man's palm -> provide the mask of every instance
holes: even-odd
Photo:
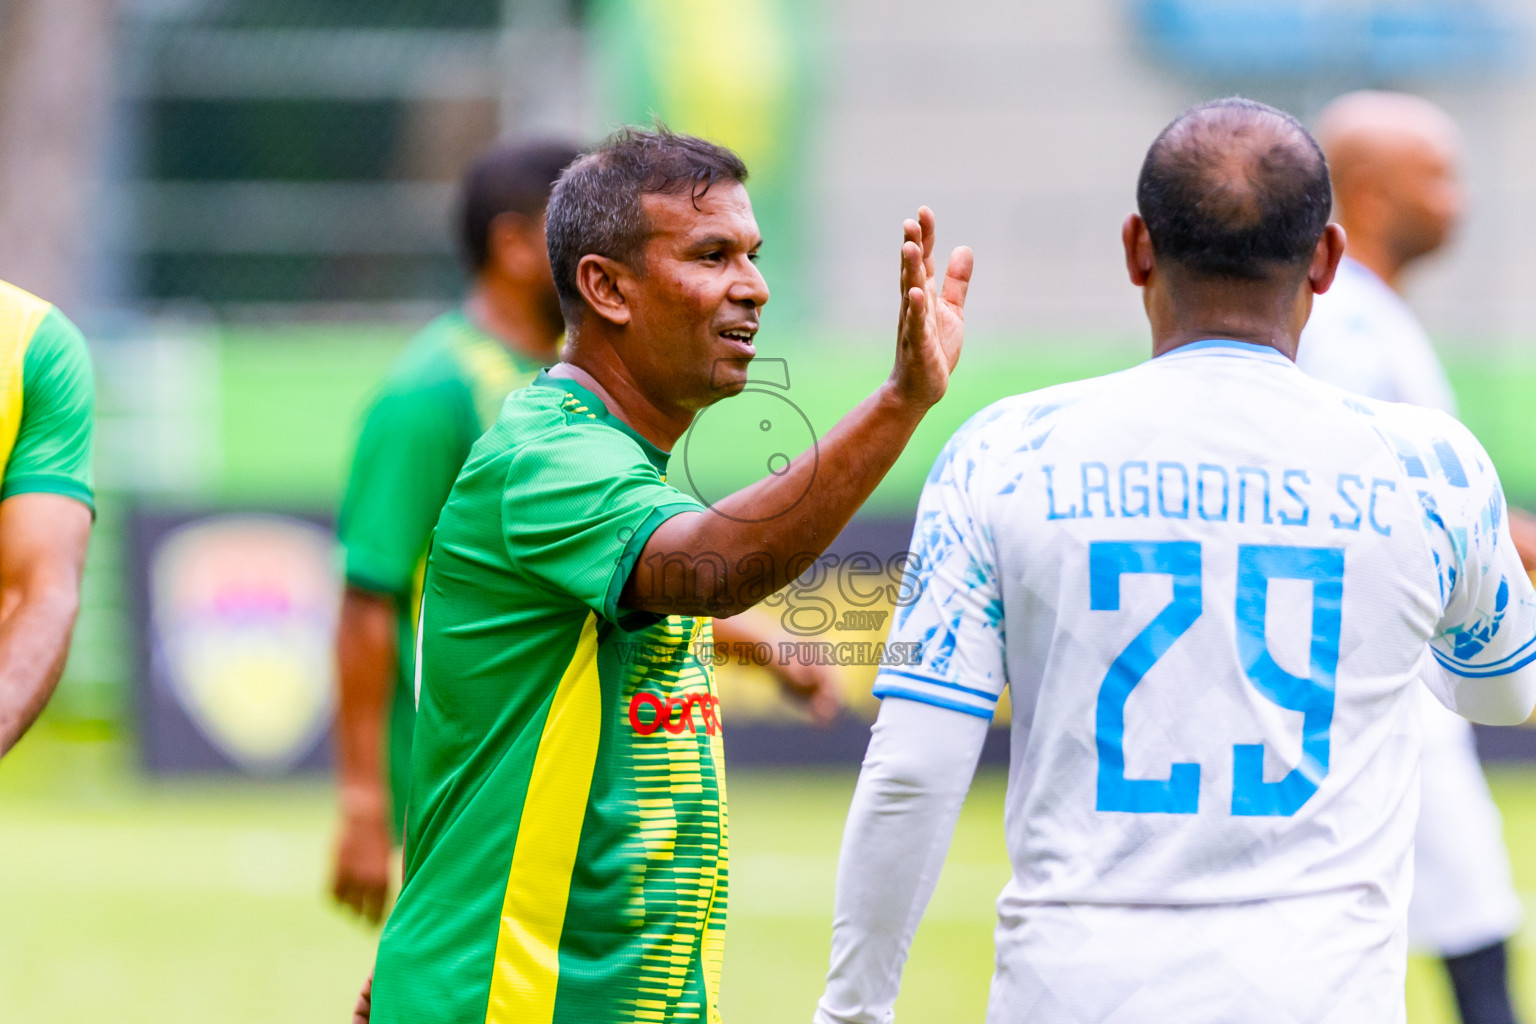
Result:
[[[895,379],[903,395],[927,405],[938,401],[947,389],[948,377],[958,360],[963,343],[964,327],[964,304],[973,267],[972,250],[963,246],[954,250],[942,281],[937,277],[934,258],[934,217],[929,207],[920,208],[918,219],[905,221],[902,251],[902,303]]]

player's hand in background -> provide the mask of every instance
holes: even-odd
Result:
[[[347,808],[334,854],[331,890],[335,899],[374,925],[382,920],[390,894],[390,869],[392,846],[388,823],[384,810],[384,795],[380,792],[374,808]]]
[[[368,1024],[371,1012],[371,986],[373,977],[371,972],[364,984],[354,1008],[350,1024]]]
[[[939,401],[947,390],[948,379],[959,358],[964,335],[964,306],[973,267],[973,254],[967,246],[958,247],[952,253],[942,282],[937,278],[934,257],[935,222],[932,210],[925,206],[920,208],[917,220],[905,220],[901,260],[902,295],[898,333],[896,363],[891,380],[899,396],[925,409]]]
[[[797,638],[784,630],[762,611],[754,609],[732,617],[716,619],[713,624],[713,636],[718,649],[727,650],[743,644],[759,644],[778,655],[767,660],[762,667],[771,674],[785,696],[806,708],[816,725],[829,725],[843,709],[838,672],[830,666],[807,664],[782,656]]]
[[[1536,517],[1531,513],[1509,505],[1507,509],[1507,519],[1512,541],[1527,572],[1536,576]]]
[[[834,667],[816,664],[808,665],[793,661],[785,662],[775,659],[768,667],[776,678],[783,694],[806,709],[817,726],[827,726],[836,720],[844,707],[838,673]]]

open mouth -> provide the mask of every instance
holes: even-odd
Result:
[[[745,350],[744,354],[749,357],[755,354],[754,340],[756,332],[756,327],[739,327],[719,331],[719,336],[739,346]]]

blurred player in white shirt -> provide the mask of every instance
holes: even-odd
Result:
[[[916,663],[881,670],[875,690],[884,699],[849,815],[840,860],[831,963],[817,1024],[890,1022],[905,954],[937,877],[998,696],[1009,686],[1014,707],[1005,830],[1014,874],[1001,896],[988,1024],[1380,1024],[1404,1021],[1405,924],[1418,793],[1420,678],[1450,707],[1481,722],[1517,723],[1536,705],[1536,595],[1509,542],[1499,480],[1476,439],[1444,413],[1364,400],[1303,375],[1291,362],[1314,295],[1329,288],[1345,242],[1331,224],[1328,171],[1316,144],[1293,118],[1251,101],[1224,100],[1187,111],[1152,144],[1123,234],[1130,279],[1143,289],[1155,358],[1126,372],[1006,399],[975,415],[940,455],[922,495],[914,537],[913,603],[898,610],[891,639],[918,645]]]
[[[1360,91],[1334,100],[1319,119],[1318,138],[1329,160],[1337,206],[1335,215],[1347,234],[1347,249],[1332,288],[1318,299],[1300,343],[1296,364],[1313,376],[1371,398],[1456,412],[1450,384],[1424,330],[1398,292],[1405,268],[1442,247],[1463,210],[1459,133],[1448,115],[1424,99],[1402,94]],[[1444,958],[1464,1024],[1511,1024],[1515,1019],[1507,982],[1507,940],[1519,930],[1521,910],[1502,837],[1502,821],[1480,770],[1470,723],[1445,709],[1426,688],[1419,690],[1423,712],[1423,787],[1416,841],[1414,894],[1409,909],[1409,942]],[[1512,537],[1528,564],[1532,556],[1528,520],[1511,509]]]

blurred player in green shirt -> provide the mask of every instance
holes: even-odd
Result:
[[[79,589],[94,510],[91,468],[93,421],[93,377],[86,343],[78,330],[56,307],[18,288],[0,281],[0,521],[0,757],[10,750],[41,712],[62,673],[79,601]]]
[[[463,179],[457,213],[458,243],[473,280],[465,303],[423,328],[402,354],[366,414],[338,522],[347,582],[337,637],[339,687],[337,749],[343,821],[334,864],[333,891],[337,899],[377,921],[387,897],[390,853],[403,818],[414,709],[412,691],[415,609],[428,538],[471,445],[494,420],[507,394],[557,359],[564,326],[545,247],[544,210],[558,173],[579,154],[576,146],[561,142],[498,145],[475,161]]]
[[[693,653],[711,638],[712,616],[732,617],[786,585],[830,544],[896,459],[924,414],[943,394],[960,349],[970,252],[957,250],[941,292],[932,270],[932,214],[906,223],[896,364],[887,380],[808,451],[765,479],[708,507],[666,482],[667,455],[700,409],[743,390],[768,287],[754,265],[761,239],[743,183],[747,170],[733,153],[698,138],[627,129],[565,171],[550,201],[547,238],[569,336],[561,363],[507,400],[495,426],[475,443],[439,520],[423,589],[405,883],[381,939],[372,994],[361,997],[357,1014],[381,1024],[598,1024],[716,1022],[727,885],[727,837],[721,714],[711,661]]]

